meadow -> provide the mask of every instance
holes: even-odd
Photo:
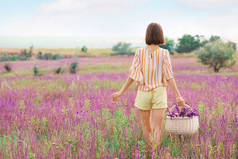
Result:
[[[76,54],[85,55],[85,53],[82,53],[81,48],[34,48],[34,52],[40,52],[40,51],[45,53],[49,52],[53,54],[74,55]],[[88,48],[86,56],[87,54],[87,56],[91,55],[95,55],[106,56],[113,52],[111,48],[104,48],[100,49],[96,48]],[[20,48],[0,48],[0,54],[7,53],[19,53],[24,49]],[[136,48],[132,48],[132,51],[135,51]],[[29,49],[30,48],[26,49],[29,50]]]
[[[37,158],[88,158],[92,159],[97,158],[145,158],[145,144],[137,110],[133,104],[136,93],[134,84],[118,103],[113,103],[110,98],[111,94],[119,89],[128,76],[128,72],[133,56],[116,56],[114,57],[91,57],[62,59],[53,61],[49,60],[18,61],[8,62],[12,67],[12,72],[5,72],[3,67],[5,63],[0,63],[0,158],[9,158],[13,159],[20,158],[26,158],[30,159]],[[162,142],[162,147],[157,152],[153,154],[153,158],[163,158],[167,159],[171,158],[214,159],[233,159],[238,158],[238,64],[229,69],[223,70],[219,73],[213,73],[212,70],[202,65],[193,57],[172,56],[172,63],[176,81],[179,89],[186,101],[199,110],[200,114],[200,127],[196,137],[170,135],[163,131]],[[69,74],[68,67],[72,61],[77,61],[79,65],[78,70],[76,74]],[[175,98],[168,87],[168,105],[174,103]],[[40,76],[33,76],[33,67],[35,63],[39,66]],[[54,70],[62,65],[64,73],[55,75]]]

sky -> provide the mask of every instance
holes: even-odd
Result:
[[[32,0],[0,0],[0,47],[17,47],[24,46],[30,42],[37,43],[39,47],[57,47],[57,45],[48,45],[53,41],[62,40],[58,45],[62,46],[63,42],[66,37],[78,37],[78,41],[82,43],[87,39],[92,47],[108,47],[118,40],[124,40],[141,45],[144,41],[144,37],[146,28],[150,22],[155,22],[160,23],[166,36],[175,40],[184,34],[203,35],[207,38],[211,35],[220,35],[223,39],[233,41],[238,43],[238,0],[148,0]],[[76,44],[71,43],[71,45],[67,44],[68,47],[76,47]],[[41,42],[39,39],[41,36]],[[100,37],[102,40],[100,43]],[[28,42],[23,42],[28,40]]]

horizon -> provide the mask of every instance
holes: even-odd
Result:
[[[32,46],[35,48],[80,48],[85,45],[86,47],[91,48],[112,48],[113,45],[120,41],[125,42],[131,43],[132,48],[133,47],[139,47],[144,46],[144,38],[142,37],[137,36],[129,37],[119,37],[113,36],[109,37],[91,36],[0,36],[0,48],[30,48],[28,47]]]
[[[112,48],[116,43],[121,42],[126,42],[131,44],[131,47],[143,47],[146,45],[145,42],[145,36],[107,36],[103,37],[99,36],[0,36],[0,48],[30,48],[28,47],[32,46],[35,48],[49,48],[47,49],[54,48],[60,48],[64,49],[69,48],[80,48],[85,45],[85,46],[89,48],[96,49]],[[178,42],[178,39],[174,39],[169,37],[167,38],[174,40],[175,44]],[[224,39],[222,36],[221,38],[226,41],[229,41],[229,39]],[[209,39],[209,37],[204,37],[205,39]],[[238,45],[238,43],[235,44]]]

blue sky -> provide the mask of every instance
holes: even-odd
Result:
[[[161,0],[36,0],[32,1],[28,0],[0,0],[0,36],[71,36],[126,37],[144,37],[146,26],[151,22],[157,22],[161,24],[165,35],[170,38],[176,39],[184,34],[200,34],[208,37],[211,35],[219,35],[227,40],[238,42],[238,0],[171,0],[167,1]]]

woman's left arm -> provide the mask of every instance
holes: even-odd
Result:
[[[111,97],[114,102],[118,100],[128,89],[134,81],[132,78],[128,77],[127,81],[126,81],[120,91],[113,93]]]

